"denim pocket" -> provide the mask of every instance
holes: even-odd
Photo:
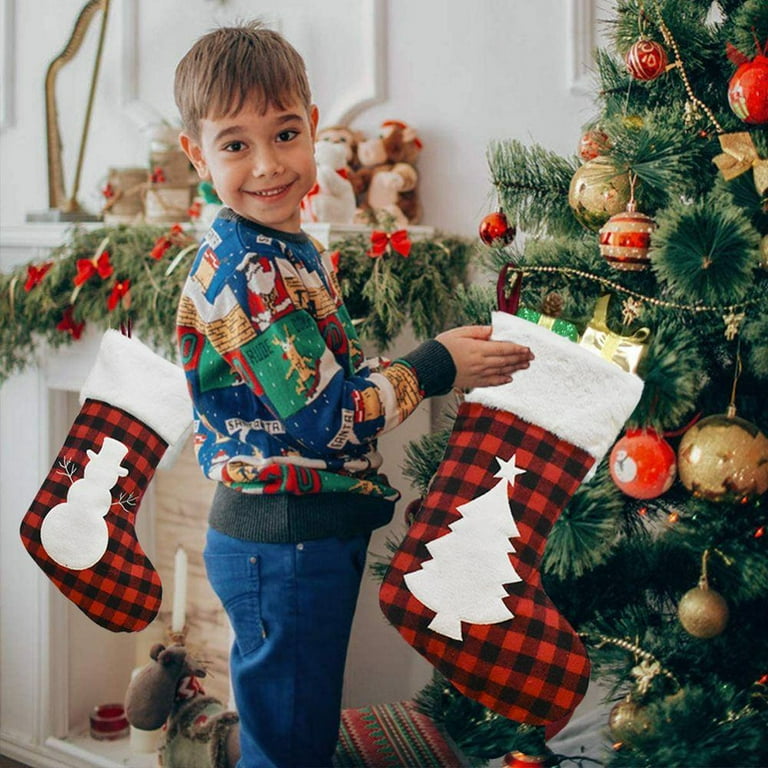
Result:
[[[205,552],[204,558],[209,581],[214,591],[224,606],[235,634],[235,641],[241,654],[246,655],[258,649],[264,642],[264,632],[260,607],[259,559],[257,555],[239,554],[220,554]]]

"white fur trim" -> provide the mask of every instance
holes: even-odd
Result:
[[[530,348],[535,356],[529,368],[515,373],[510,383],[498,386],[473,389],[466,397],[467,401],[480,403],[490,408],[512,412],[524,421],[538,425],[570,443],[587,451],[599,462],[617,437],[619,432],[639,401],[643,388],[642,380],[575,343],[527,320],[502,312],[493,312],[493,339],[512,341]]]
[[[176,443],[186,432],[192,420],[192,406],[186,384],[184,372],[180,367],[156,354],[136,338],[129,338],[114,330],[107,330],[104,335],[94,364],[80,392],[80,403],[88,398],[104,401],[129,413],[158,433],[170,445]]]

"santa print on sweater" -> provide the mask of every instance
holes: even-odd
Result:
[[[267,230],[224,209],[204,238],[184,288],[177,316],[179,348],[196,412],[195,449],[206,476],[246,492],[274,494],[285,493],[352,492],[392,499],[399,495],[375,472],[381,463],[374,438],[400,423],[424,398],[415,369],[403,359],[374,369],[366,360],[346,309],[332,265],[325,263],[315,242],[303,233],[291,234]]]

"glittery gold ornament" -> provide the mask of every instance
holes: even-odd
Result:
[[[760,266],[764,269],[768,270],[768,234],[762,237],[760,247]]]
[[[628,696],[617,704],[610,710],[608,725],[613,738],[621,739],[650,729],[650,721],[643,707]]]
[[[681,482],[694,496],[717,502],[722,501],[747,502],[768,491],[768,439],[754,424],[735,415],[735,411],[729,409],[728,413],[709,416],[698,422],[685,433],[678,448],[678,471]]]
[[[612,216],[625,210],[631,196],[629,180],[626,173],[618,171],[609,159],[601,156],[584,163],[572,177],[569,189],[568,201],[578,221],[589,229],[596,231]]]
[[[702,639],[709,639],[722,633],[727,624],[729,616],[729,609],[726,601],[719,593],[709,587],[706,579],[701,579],[697,587],[693,588],[684,594],[678,606],[678,617],[683,627],[689,634]]]

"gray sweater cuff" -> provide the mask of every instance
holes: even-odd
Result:
[[[416,373],[425,397],[429,397],[446,394],[452,389],[456,374],[456,369],[453,359],[445,346],[433,339],[425,342],[411,352],[399,358],[411,366]]]

